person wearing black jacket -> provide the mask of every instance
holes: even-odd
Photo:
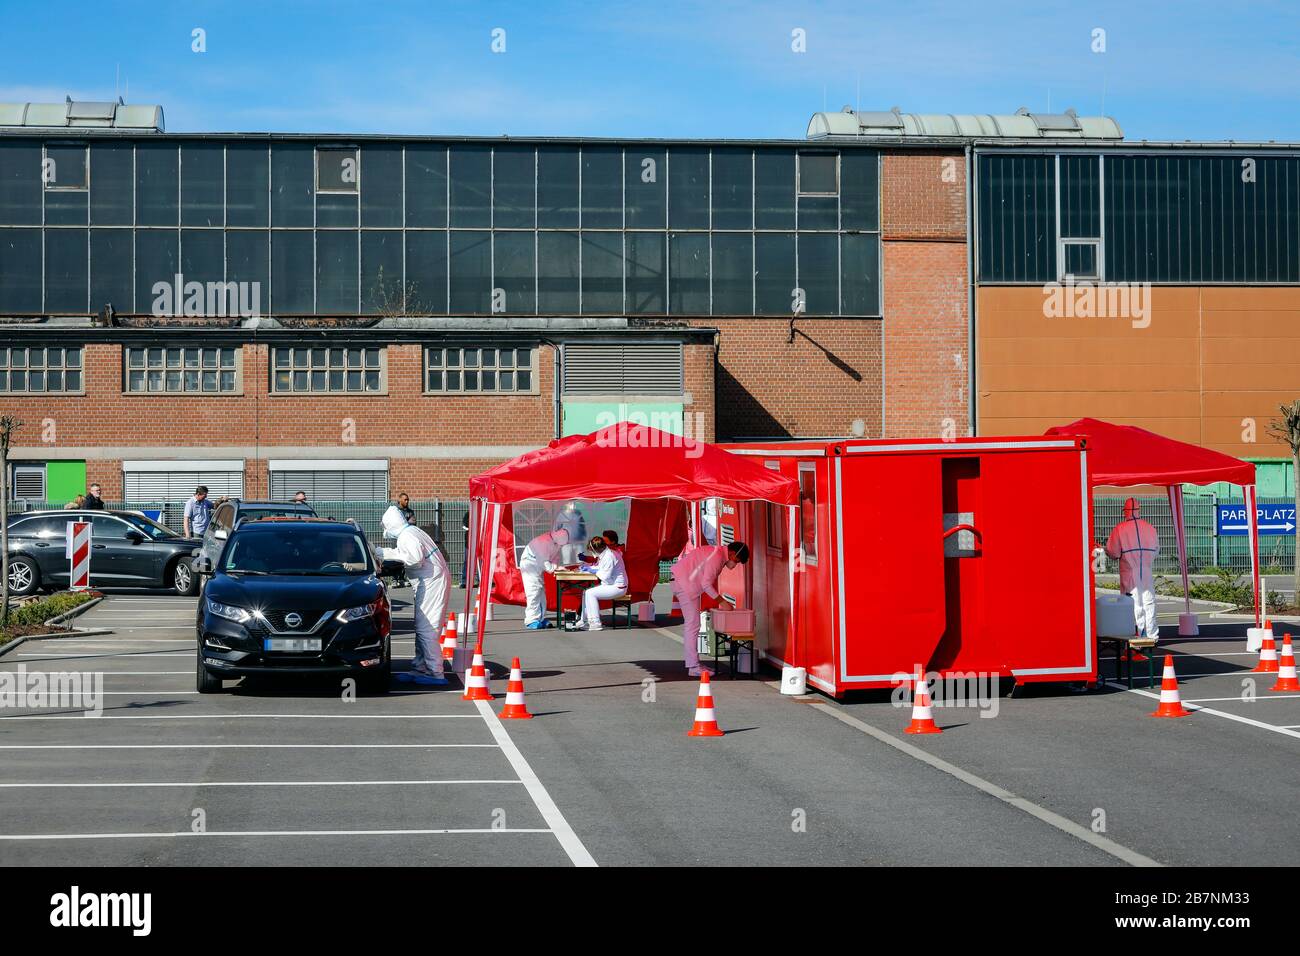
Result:
[[[90,485],[82,507],[87,510],[105,510],[105,505],[101,495],[101,487],[97,482]]]

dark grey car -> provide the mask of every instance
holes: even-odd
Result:
[[[69,586],[70,569],[66,551],[66,526],[69,521],[89,521],[92,526],[90,580],[92,587],[169,587],[184,595],[194,594],[198,583],[189,559],[199,540],[186,538],[140,513],[128,511],[81,511],[59,510],[16,514],[9,521],[9,585],[11,594],[24,595],[40,590],[52,591]]]

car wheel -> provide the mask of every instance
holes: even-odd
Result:
[[[391,661],[387,661],[377,669],[369,670],[362,675],[359,681],[359,685],[365,693],[372,695],[383,695],[389,692],[391,681]]]
[[[196,665],[196,689],[199,694],[209,694],[221,692],[224,686],[221,678],[212,674],[202,662],[202,651],[200,647]]]
[[[176,560],[172,567],[170,584],[180,596],[192,596],[197,592],[198,576],[194,571],[191,565],[183,557]]]
[[[21,597],[34,593],[40,586],[40,576],[38,567],[32,559],[20,556],[16,556],[9,559],[8,579],[9,595]]]

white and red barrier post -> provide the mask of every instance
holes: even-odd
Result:
[[[87,521],[69,521],[67,525],[66,537],[67,545],[67,555],[70,561],[70,582],[69,586],[71,590],[85,590],[90,588],[90,556],[92,537],[92,524]]]

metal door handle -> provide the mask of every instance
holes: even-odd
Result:
[[[982,533],[974,526],[970,524],[958,524],[945,531],[942,536],[944,540],[956,533],[960,531],[969,531],[976,537],[976,546],[973,551],[977,555],[982,554]]]
[[[106,548],[107,546],[103,544],[96,544],[91,547],[97,550],[101,550]]]

